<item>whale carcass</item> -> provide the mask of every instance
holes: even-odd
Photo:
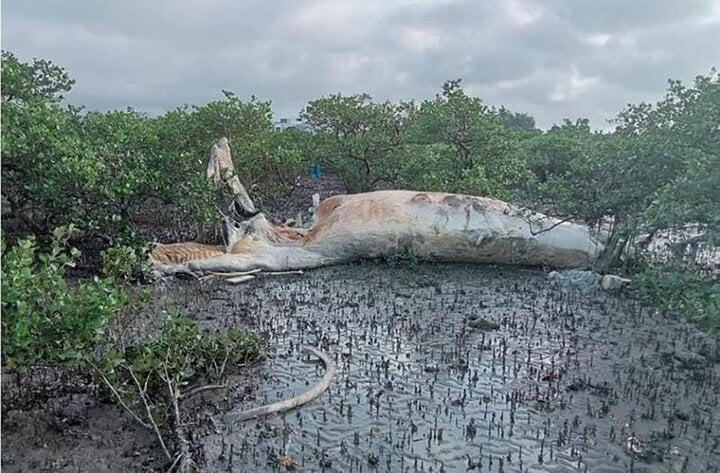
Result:
[[[447,193],[392,190],[334,196],[325,200],[316,208],[312,226],[308,229],[273,224],[261,213],[257,212],[234,171],[227,141],[223,138],[213,149],[208,169],[208,179],[219,189],[227,189],[234,198],[233,205],[238,214],[251,217],[244,219],[226,219],[226,245],[204,245],[196,243],[180,243],[156,246],[151,253],[151,261],[162,274],[188,272],[200,276],[210,273],[233,273],[253,271],[283,271],[307,269],[367,258],[387,257],[408,253],[420,260],[570,268],[589,267],[603,248],[586,225],[562,221],[525,210],[502,201],[490,198]]]

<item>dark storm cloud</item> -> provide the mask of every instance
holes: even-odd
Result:
[[[445,80],[462,77],[468,90],[495,106],[503,105],[533,114],[542,127],[566,118],[589,117],[600,128],[627,103],[660,99],[668,78],[692,79],[720,63],[720,3],[716,0],[678,2],[674,0],[620,1],[551,0],[543,3],[520,0],[458,1],[405,0],[393,2],[374,0],[355,2],[335,0],[295,1],[185,1],[7,0],[3,2],[2,45],[25,59],[44,57],[66,67],[78,82],[69,100],[96,109],[133,107],[156,114],[186,103],[200,104],[221,97],[220,89],[231,89],[244,98],[252,94],[272,101],[277,115],[294,117],[307,101],[331,93],[368,92],[378,100],[421,99],[433,97]]]

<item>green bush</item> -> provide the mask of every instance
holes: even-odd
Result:
[[[232,329],[215,334],[200,334],[196,321],[171,313],[164,322],[162,332],[157,338],[151,338],[129,346],[123,352],[119,347],[115,347],[107,353],[99,363],[93,365],[95,372],[117,397],[128,404],[143,399],[155,409],[135,414],[139,418],[144,418],[150,424],[163,425],[166,421],[167,408],[174,402],[186,396],[192,389],[189,384],[201,380],[215,383],[225,375],[226,369],[258,359],[260,342],[257,336],[238,329]]]
[[[180,387],[198,379],[200,375],[207,375],[212,378],[223,375],[226,367],[230,367],[256,359],[259,353],[259,339],[255,336],[238,329],[231,329],[216,335],[200,334],[196,321],[170,313],[165,322],[160,336],[128,347],[122,357],[108,356],[107,361],[113,365],[126,368],[124,375],[122,369],[114,371],[121,377],[127,376],[126,381],[130,379],[128,375],[131,369],[139,379],[150,379],[153,385],[166,377],[166,372],[172,374],[174,382]]]
[[[3,365],[22,371],[31,365],[77,365],[85,358],[102,336],[108,321],[129,303],[130,295],[110,278],[96,278],[89,282],[81,282],[74,288],[70,288],[65,279],[66,269],[75,265],[80,255],[79,250],[73,249],[67,252],[64,247],[64,241],[73,234],[73,227],[56,229],[53,233],[51,248],[47,251],[40,251],[34,237],[25,238],[9,249],[2,242],[2,353]]]
[[[195,321],[173,315],[167,318],[160,336],[140,341],[129,346],[123,336],[124,330],[134,323],[133,317],[116,317],[124,308],[128,314],[138,314],[151,293],[147,290],[142,291],[140,298],[133,297],[123,283],[131,279],[141,262],[138,252],[129,247],[111,248],[103,253],[103,270],[106,276],[73,285],[66,282],[66,270],[75,265],[81,253],[76,249],[65,251],[66,242],[77,232],[73,226],[54,230],[50,248],[42,251],[32,236],[21,240],[8,249],[2,239],[2,364],[21,373],[34,366],[72,367],[96,375],[113,394],[116,401],[143,426],[153,429],[168,459],[173,460],[160,427],[170,427],[175,435],[177,449],[186,463],[190,457],[181,417],[180,401],[206,389],[225,387],[214,385],[187,386],[193,382],[202,380],[212,382],[222,379],[227,368],[259,358],[259,338],[242,330],[234,329],[216,334],[200,334]]]
[[[466,93],[459,79],[445,82],[440,93],[432,100],[425,101],[411,111],[401,134],[405,144],[418,145],[434,145],[434,150],[438,150],[438,145],[444,145],[445,149],[439,156],[432,171],[442,173],[450,177],[446,191],[506,199],[510,198],[512,189],[529,177],[525,162],[520,154],[517,137],[506,130],[497,114],[484,104],[482,100]]]
[[[650,265],[633,277],[630,288],[633,293],[645,302],[677,315],[698,323],[711,331],[720,331],[720,281],[684,264],[676,262]]]
[[[144,281],[149,279],[152,272],[152,267],[148,258],[149,248],[145,247],[139,249],[131,246],[122,245],[109,248],[101,252],[101,268],[102,274],[109,278],[112,278],[121,283],[133,281]]]

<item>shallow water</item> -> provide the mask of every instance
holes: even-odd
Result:
[[[252,323],[270,336],[271,360],[254,371],[254,383],[238,383],[230,394],[228,411],[214,414],[210,431],[197,433],[208,471],[285,471],[278,459],[283,454],[292,458],[297,471],[464,471],[717,472],[720,468],[720,340],[621,298],[594,290],[559,287],[541,272],[476,266],[426,265],[393,268],[383,264],[364,263],[320,269],[294,276],[268,276],[240,287],[216,283],[196,290],[168,292],[175,303],[210,329]],[[297,395],[322,378],[323,366],[297,349],[302,344],[320,347],[334,358],[338,372],[329,390],[312,403],[285,414],[241,423],[232,421],[232,413]]]

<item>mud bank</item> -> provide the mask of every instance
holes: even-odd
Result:
[[[199,421],[192,437],[203,471],[285,471],[291,463],[297,471],[446,471],[720,472],[720,339],[600,290],[559,286],[540,271],[457,265],[390,266],[378,263],[361,263],[308,271],[304,275],[264,276],[249,284],[234,287],[220,282],[171,281],[159,288],[155,309],[174,306],[209,330],[238,326],[256,329],[269,336],[269,360],[231,380],[233,388],[222,394],[209,395],[193,409]],[[140,450],[138,445],[153,439],[134,437],[112,408],[90,405],[73,431],[87,443],[55,442],[56,448],[43,450],[41,439],[53,428],[36,413],[13,412],[14,424],[3,423],[3,469],[28,472],[26,458],[32,458],[37,471],[78,471],[78,467],[99,461],[93,446],[108,442],[92,433],[106,421],[114,447],[103,451],[105,466],[97,471],[140,471],[159,467],[148,459],[158,452]],[[322,364],[300,352],[299,345],[315,345],[331,355],[338,371],[330,389],[314,402],[287,414],[244,422],[233,421],[234,412],[298,395],[323,376]],[[61,445],[74,449],[71,464],[53,464],[51,458],[65,458]],[[87,446],[94,457],[78,458],[80,445]]]

